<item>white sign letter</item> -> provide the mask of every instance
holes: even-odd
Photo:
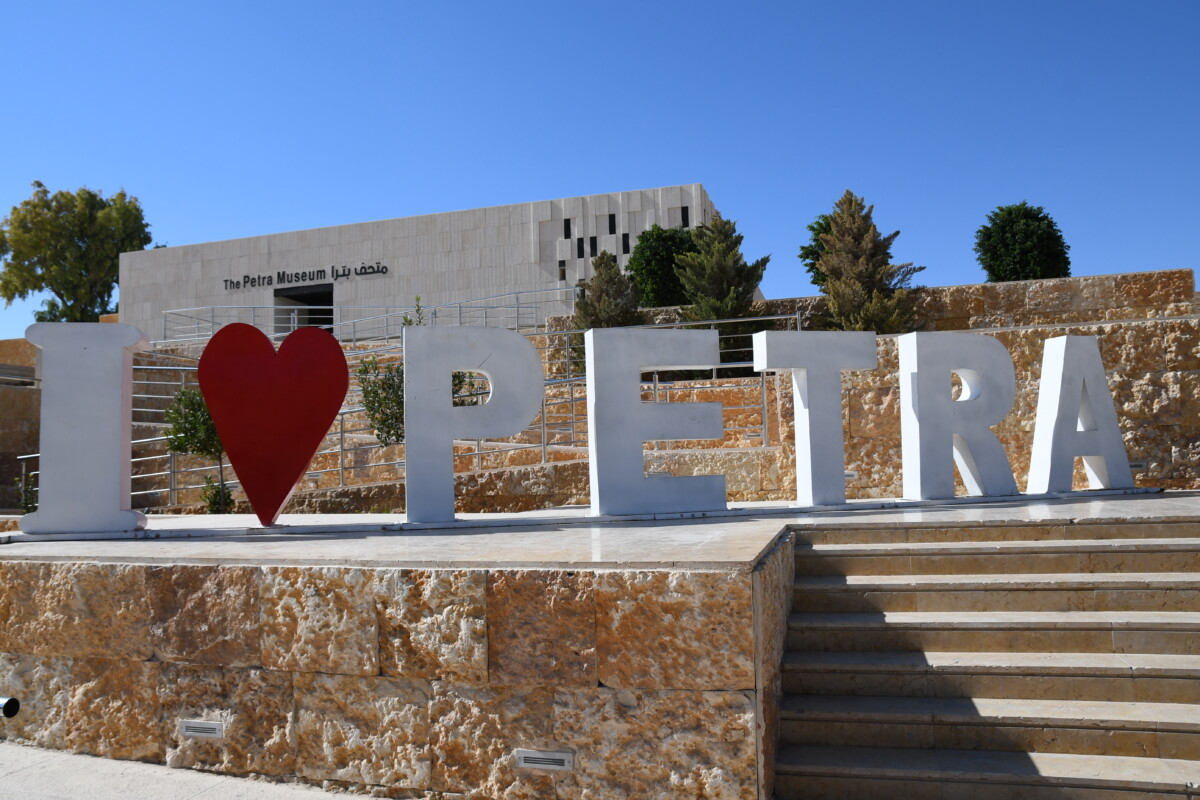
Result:
[[[1028,493],[1070,492],[1072,488],[1075,457],[1082,457],[1090,488],[1131,488],[1134,484],[1096,340],[1094,336],[1064,336],[1045,340],[1044,345],[1038,402],[1027,489]]]
[[[538,415],[544,393],[544,378],[540,358],[532,343],[515,331],[491,327],[433,327],[411,326],[404,328],[405,374],[406,513],[409,522],[445,522],[454,520],[453,442],[456,437],[475,438],[516,435]],[[455,371],[480,373],[487,376],[492,392],[482,405],[455,407],[452,400],[452,376]]]
[[[795,420],[797,505],[836,505],[845,503],[845,461],[842,418],[841,370],[877,368],[875,344],[876,335],[872,332],[765,332],[753,333],[754,369],[760,372],[767,369],[791,369],[792,374]]]
[[[37,323],[27,329],[26,338],[42,349],[42,386],[38,510],[21,518],[20,529],[29,534],[133,531],[144,528],[147,520],[142,513],[130,510],[132,354],[149,346],[146,335],[131,325],[101,323]]]
[[[586,350],[591,509],[594,515],[721,510],[726,508],[724,475],[676,476],[644,476],[643,442],[653,440],[722,438],[723,432],[721,403],[642,403],[639,373],[648,370],[708,368],[719,364],[718,331],[623,329],[592,329],[585,333]]]
[[[902,444],[903,484],[905,496],[912,499],[937,499],[954,497],[953,462],[970,495],[1002,496],[1018,494],[1006,452],[990,427],[1002,421],[1012,407],[1015,394],[1015,371],[1011,357],[1002,343],[987,335],[944,332],[906,334],[898,337]],[[952,372],[961,380],[961,396],[955,401],[952,396]]]

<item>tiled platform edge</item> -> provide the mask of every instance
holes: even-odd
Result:
[[[771,798],[786,611],[794,563],[790,535],[781,534],[773,548],[755,562],[725,569],[466,569],[206,564],[106,563],[86,560],[0,560],[0,692],[22,697],[22,714],[0,722],[0,738],[119,759],[134,759],[240,775],[260,775],[401,798]],[[515,748],[573,751],[571,773],[516,769],[512,757]],[[225,739],[181,738],[179,719],[224,720]]]

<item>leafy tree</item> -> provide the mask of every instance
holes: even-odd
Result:
[[[765,256],[748,265],[741,253],[742,235],[736,232],[736,222],[724,219],[718,214],[711,223],[699,226],[692,235],[696,251],[677,255],[675,272],[691,305],[684,313],[693,320],[727,319],[747,316],[770,256]]]
[[[381,362],[376,356],[370,355],[363,358],[356,370],[364,409],[375,431],[378,441],[385,446],[402,443],[405,437],[404,416],[404,366],[401,361]],[[456,372],[452,376],[453,402],[455,406],[474,405],[479,401],[474,395],[476,387],[474,378],[470,373]],[[404,325],[421,325],[425,323],[424,310],[417,295],[413,315],[405,314],[402,319]]]
[[[119,253],[143,249],[152,241],[138,200],[122,191],[108,198],[87,188],[81,188],[73,194],[62,190],[51,195],[44,185],[35,181],[32,196],[13,208],[0,225],[0,258],[8,257],[0,267],[0,294],[9,306],[14,299],[23,299],[36,292],[47,291],[53,296],[44,301],[45,310],[34,313],[37,321],[94,322],[103,314],[112,312],[111,299],[118,280]]]
[[[197,455],[217,461],[220,480],[214,484],[211,477],[207,475],[202,493],[209,514],[229,513],[232,508],[232,493],[226,483],[223,461],[225,451],[210,412],[201,392],[194,389],[183,389],[176,394],[165,413],[165,417],[169,427],[166,433],[169,452]]]
[[[806,227],[810,234],[810,241],[800,247],[798,257],[804,265],[809,274],[811,283],[815,286],[819,287],[825,283],[826,275],[817,266],[819,260],[826,250],[822,237],[831,233],[830,218],[828,214],[820,214]]]
[[[681,228],[665,229],[655,224],[648,230],[640,234],[630,256],[627,269],[640,291],[639,305],[645,308],[687,304],[687,297],[675,273],[676,256],[696,251],[691,230]]]
[[[639,289],[629,277],[622,272],[615,256],[603,250],[592,262],[593,276],[591,281],[578,281],[577,286],[583,290],[582,296],[575,303],[574,326],[581,330],[593,328],[619,327],[643,324],[643,316],[638,307]]]
[[[818,260],[818,267],[828,277],[820,289],[828,298],[830,319],[826,321],[830,328],[845,330],[872,330],[878,333],[899,333],[913,330],[917,325],[910,289],[911,277],[925,268],[891,263],[890,248],[900,231],[882,237],[872,220],[873,206],[865,206],[863,199],[846,190],[829,217],[831,233],[820,236],[826,250]]]
[[[1069,249],[1055,221],[1039,206],[1031,206],[1024,201],[1018,204],[999,207],[988,215],[987,223],[977,230],[974,250],[989,282],[996,282],[1065,277],[1070,275]]]

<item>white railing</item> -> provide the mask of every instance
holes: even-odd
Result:
[[[299,327],[315,325],[325,328],[344,344],[364,344],[385,342],[398,337],[402,328],[420,313],[426,325],[461,325],[502,327],[527,331],[544,326],[547,316],[573,313],[575,293],[570,287],[554,289],[512,292],[488,297],[424,307],[368,306],[211,306],[163,311],[163,341],[176,343],[204,341],[225,325],[237,322],[251,324],[273,338],[283,337]]]

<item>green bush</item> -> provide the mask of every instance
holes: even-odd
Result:
[[[1069,249],[1056,223],[1042,207],[1029,205],[1024,200],[1019,204],[1000,206],[988,215],[987,222],[976,231],[975,251],[989,282],[997,282],[1066,277],[1070,276]]]

